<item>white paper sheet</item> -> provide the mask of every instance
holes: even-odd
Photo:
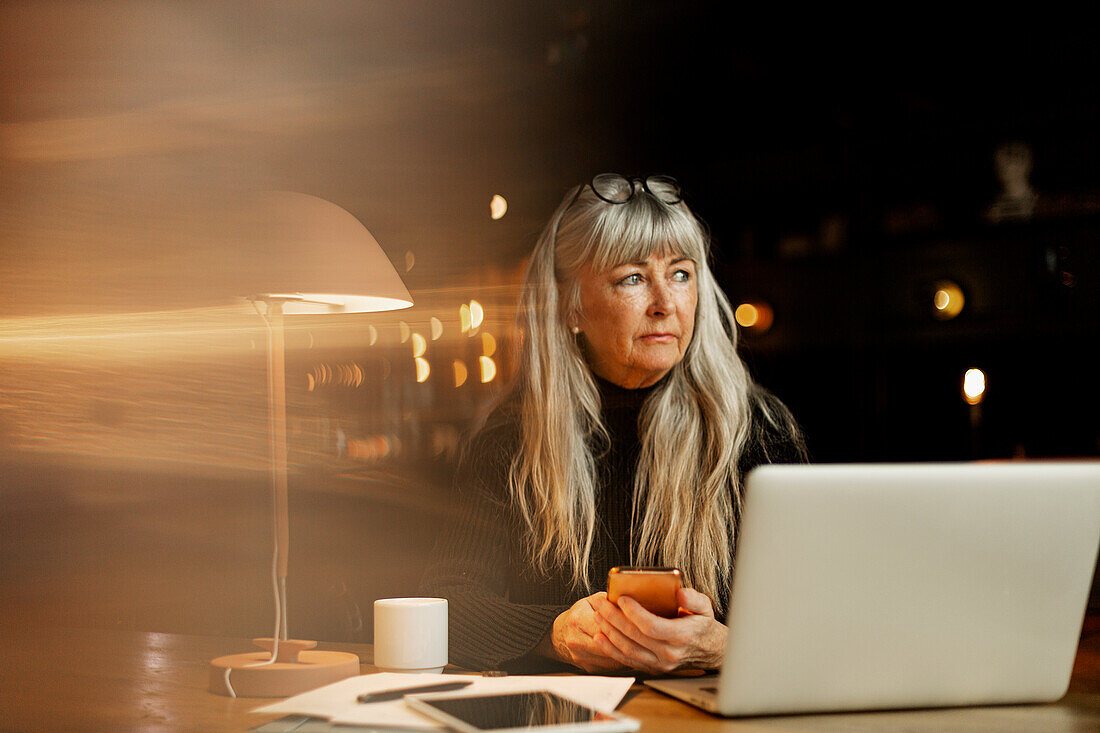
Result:
[[[395,673],[377,673],[353,677],[255,709],[259,713],[298,714],[326,718],[333,723],[436,729],[444,727],[410,709],[400,700],[376,703],[359,703],[356,698],[361,694],[444,682],[468,680],[473,683],[461,691],[463,695],[548,690],[575,701],[606,712],[614,710],[634,682],[634,677],[607,677],[572,675],[558,676],[521,676],[485,677],[478,675],[414,675]]]

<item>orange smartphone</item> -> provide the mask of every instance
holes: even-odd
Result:
[[[678,614],[677,590],[682,586],[681,572],[675,568],[649,567],[613,567],[609,572],[607,593],[609,601],[616,602],[620,596],[629,596],[653,614],[667,618],[675,618]]]

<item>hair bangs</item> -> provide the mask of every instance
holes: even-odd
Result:
[[[705,259],[705,238],[695,219],[677,204],[672,205],[661,203],[648,196],[639,196],[622,205],[603,206],[594,223],[590,240],[585,247],[589,260],[595,269],[603,270],[627,263],[645,261],[655,254],[686,257],[698,263]]]

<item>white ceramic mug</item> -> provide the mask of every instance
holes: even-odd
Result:
[[[448,600],[441,598],[389,598],[375,600],[374,605],[374,665],[383,672],[440,673],[448,662]]]

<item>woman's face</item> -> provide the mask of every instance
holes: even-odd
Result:
[[[630,389],[651,386],[683,359],[693,334],[697,295],[695,262],[680,255],[656,253],[644,261],[628,263],[597,272],[588,264],[578,276],[581,306],[574,325],[579,326],[585,341],[589,365],[595,374],[615,384]]]

